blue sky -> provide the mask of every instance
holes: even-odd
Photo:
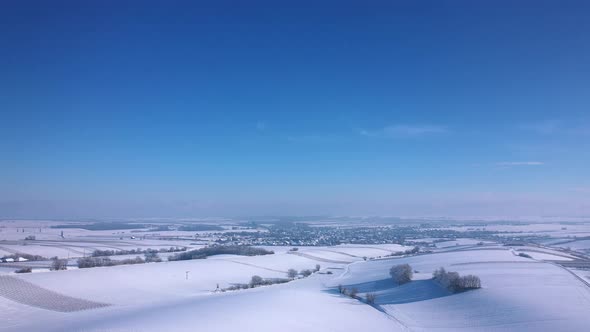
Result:
[[[580,216],[590,214],[590,6],[584,1],[352,1],[195,2],[105,1],[83,4],[78,1],[23,1],[6,3],[0,12],[0,217],[70,218],[83,217],[171,217],[277,215],[521,216],[542,215]]]

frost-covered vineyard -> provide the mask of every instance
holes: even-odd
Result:
[[[0,331],[194,331],[197,326],[199,331],[342,331],[363,330],[386,331],[481,331],[499,330],[526,331],[585,331],[590,313],[590,266],[588,258],[590,223],[582,221],[568,222],[449,221],[436,223],[431,220],[397,222],[365,219],[354,220],[289,220],[282,223],[216,220],[194,223],[187,221],[137,221],[120,223],[127,228],[113,229],[55,228],[61,225],[83,225],[79,223],[48,221],[0,221],[0,257],[14,258],[0,263]],[[234,254],[212,255],[204,259],[168,261],[167,257],[178,253],[165,251],[175,247],[182,252],[217,246],[247,245],[257,236],[265,241],[257,247],[275,253],[252,256]],[[453,292],[431,277],[440,266],[459,274],[480,277],[481,289]],[[93,256],[96,250],[110,254],[110,260],[128,260],[140,256],[144,261],[136,264],[83,268],[76,267],[79,257]],[[297,245],[306,241],[321,243],[321,236],[328,234],[355,234],[357,238],[333,245]],[[390,277],[391,266],[410,265],[413,276],[410,282],[399,284]],[[250,283],[253,275],[268,281],[285,280],[289,282],[229,291],[222,290]],[[354,243],[367,238],[370,229],[374,237],[400,235],[399,240],[376,244]],[[290,239],[290,245],[270,245],[266,242],[274,233]],[[50,271],[53,256],[66,260],[67,270]],[[160,262],[146,262],[149,250],[157,251]],[[32,273],[14,273],[28,266]],[[297,272],[294,278],[289,278],[290,270]]]

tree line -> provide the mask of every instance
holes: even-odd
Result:
[[[198,259],[202,259],[206,258],[210,256],[227,254],[232,255],[252,256],[274,254],[274,251],[267,250],[263,248],[260,248],[242,245],[231,245],[229,246],[216,246],[206,247],[198,249],[188,251],[176,254],[168,257],[169,261],[187,260]]]
[[[169,247],[171,248],[151,249],[153,248],[143,249],[140,248],[128,250],[100,250],[98,249],[93,251],[91,255],[93,257],[107,256],[120,255],[129,255],[149,253],[163,253],[178,252],[185,251],[188,249],[185,247]]]

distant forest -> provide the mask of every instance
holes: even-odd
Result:
[[[51,228],[58,229],[83,229],[92,231],[109,230],[118,230],[141,229],[152,227],[153,225],[132,223],[116,222],[98,222],[90,224],[66,224],[51,226]],[[218,225],[206,224],[191,224],[187,225],[178,226],[178,231],[220,231],[224,229]],[[173,230],[167,225],[160,225],[150,230],[154,231],[166,231]]]
[[[94,231],[105,230],[115,230],[136,229],[140,229],[148,227],[147,225],[143,224],[122,223],[112,222],[99,222],[91,224],[68,224],[51,226],[51,228],[58,229],[82,229]]]
[[[208,224],[191,224],[189,225],[185,225],[178,227],[179,232],[180,231],[220,231],[224,229],[220,226]]]
[[[250,256],[263,255],[274,254],[274,252],[261,248],[252,247],[248,246],[219,246],[207,247],[189,251],[184,252],[173,255],[168,257],[169,261],[185,260],[200,259],[204,259],[210,256],[217,255],[224,255],[222,254],[235,255]]]

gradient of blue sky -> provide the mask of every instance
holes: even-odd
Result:
[[[586,1],[240,1],[93,1],[8,1],[0,9],[0,217],[118,217],[293,214],[482,215],[590,215],[590,4]]]

